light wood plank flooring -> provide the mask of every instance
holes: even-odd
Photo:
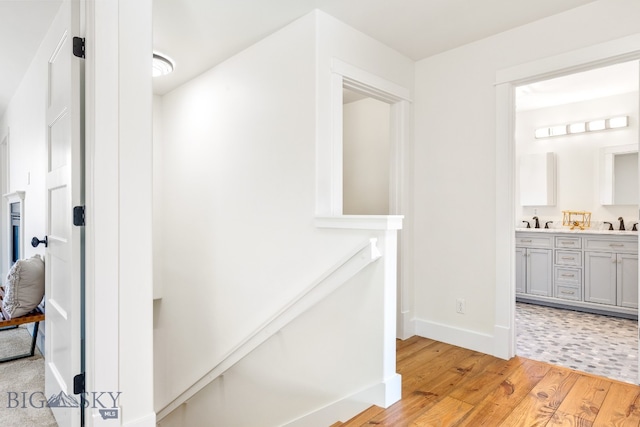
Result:
[[[640,387],[520,357],[506,361],[484,354],[419,337],[413,337],[404,341],[397,341],[397,370],[403,377],[402,400],[386,409],[372,407],[345,423],[336,423],[331,427],[378,426],[485,426],[489,427],[506,426],[532,427],[537,426],[640,426]]]

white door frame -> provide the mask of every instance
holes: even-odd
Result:
[[[390,144],[389,215],[405,215],[402,228],[399,232],[398,256],[396,336],[404,340],[414,335],[412,299],[412,271],[410,264],[412,249],[412,234],[411,199],[408,195],[412,193],[412,146],[409,142],[411,133],[410,111],[412,102],[409,89],[375,75],[369,72],[334,58],[331,63],[332,74],[331,87],[331,136],[329,145],[319,147],[318,181],[329,184],[318,189],[317,209],[319,214],[331,216],[342,216],[343,209],[343,87],[355,91],[390,105]]]
[[[0,274],[5,277],[9,269],[9,256],[8,252],[9,242],[9,233],[8,235],[10,217],[8,209],[9,207],[6,197],[0,197],[0,229],[5,231],[0,234]],[[3,196],[9,193],[11,187],[9,182],[10,170],[10,128],[7,128],[6,132],[0,139],[0,196]]]
[[[86,106],[85,128],[86,134],[86,332],[87,391],[96,392],[121,392],[118,402],[122,407],[119,420],[103,419],[97,408],[88,408],[87,426],[133,425],[137,427],[156,427],[153,403],[153,315],[151,214],[152,116],[151,52],[152,40],[152,0],[120,0],[110,1],[86,0],[86,36],[85,84]]]
[[[494,332],[495,355],[507,359],[515,356],[515,220],[514,216],[515,196],[515,137],[514,90],[516,86],[628,61],[640,59],[640,34],[629,36],[501,70],[496,73],[496,246],[496,306]]]

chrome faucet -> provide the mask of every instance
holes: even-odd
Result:
[[[533,228],[539,229],[540,227],[540,225],[539,220],[537,216],[535,216],[534,215],[533,220],[535,220],[535,227]]]
[[[622,230],[626,230],[625,229],[624,221],[622,217],[619,217],[618,219],[620,222],[619,230],[624,231]]]

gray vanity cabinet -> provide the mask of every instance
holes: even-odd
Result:
[[[516,285],[516,293],[526,293],[526,275],[527,271],[526,264],[527,256],[526,258],[527,250],[528,249],[520,247],[516,247],[515,254]]]
[[[587,251],[585,254],[585,301],[603,304],[616,305],[616,290],[617,286],[616,273],[617,268],[616,261],[616,254],[601,252],[593,252]]]
[[[615,305],[623,307],[638,308],[638,254],[603,252],[596,252],[586,251],[585,256],[585,267],[586,271],[585,282],[585,300],[591,302]]]
[[[516,295],[518,301],[537,303],[600,313],[620,315],[633,318],[637,316],[638,300],[638,242],[636,233],[623,234],[614,232],[610,234],[589,231],[574,233],[547,230],[527,231],[516,232]]]
[[[617,288],[618,292],[617,299],[617,305],[624,307],[638,308],[638,254],[617,254]]]
[[[624,237],[616,239],[598,238],[585,238],[585,249],[595,249],[593,250],[585,250],[585,300],[590,302],[614,305],[621,307],[638,308],[638,269],[637,238],[628,238]]]
[[[552,249],[547,249],[529,248],[527,251],[527,286],[526,291],[528,294],[542,296],[552,296],[553,283],[552,268]]]
[[[553,290],[553,273],[552,268],[553,262],[550,236],[531,236],[521,235],[516,241],[516,292],[540,296],[552,296]]]

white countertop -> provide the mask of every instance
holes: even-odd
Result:
[[[615,230],[607,230],[591,229],[587,228],[583,230],[576,228],[572,230],[568,227],[558,228],[551,228],[547,229],[543,228],[529,228],[519,227],[515,229],[518,232],[548,233],[560,233],[583,234],[611,235],[638,235],[638,231],[624,230],[625,231]]]

